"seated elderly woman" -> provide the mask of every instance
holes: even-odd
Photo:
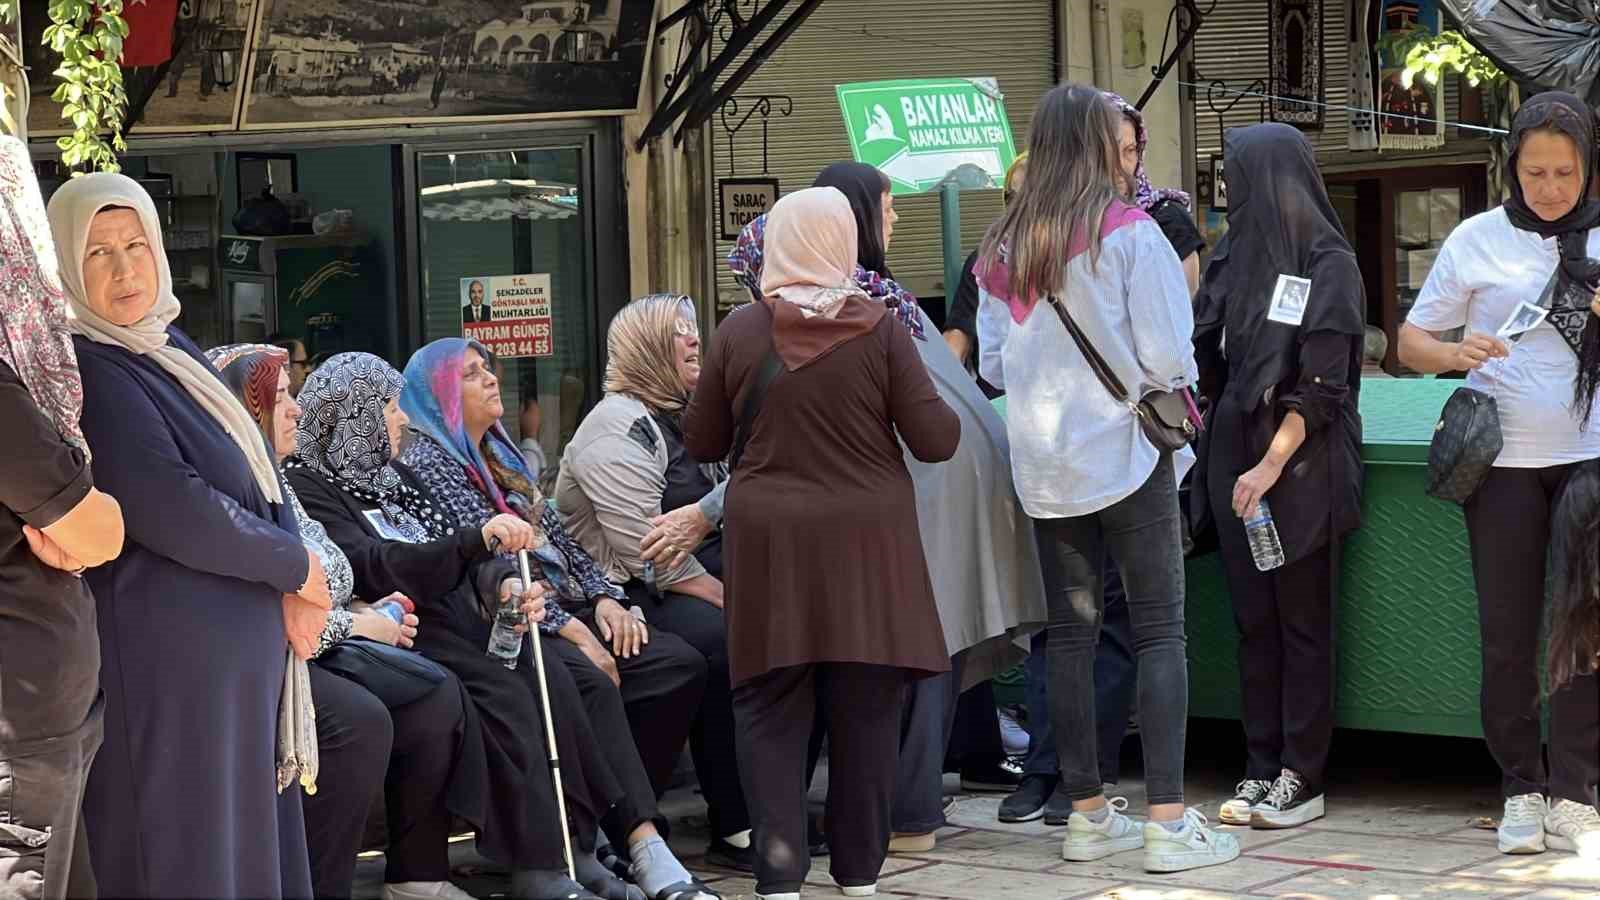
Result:
[[[750,822],[737,767],[722,588],[721,532],[713,531],[677,563],[658,572],[641,558],[641,545],[654,517],[722,494],[727,476],[726,466],[700,466],[685,453],[680,418],[699,375],[699,341],[692,299],[686,296],[661,294],[634,301],[617,314],[609,327],[606,396],[588,415],[565,450],[554,499],[573,534],[613,581],[626,584],[630,598],[644,608],[648,622],[685,640],[708,660],[707,688],[691,731],[691,751],[708,806],[713,838],[707,861],[748,871],[754,866],[749,837]]]
[[[327,620],[331,597],[322,563],[302,543],[260,431],[188,337],[171,325],[182,310],[173,293],[158,212],[144,188],[122,175],[101,173],[71,180],[56,192],[48,208],[83,382],[82,431],[94,455],[95,482],[122,503],[127,539],[122,557],[85,575],[98,609],[105,705],[105,740],[90,778],[84,809],[93,869],[103,897],[307,897],[312,890],[299,790],[283,790],[298,777],[313,785],[314,735],[296,702],[310,692],[305,665]],[[280,733],[280,699],[289,725]]]
[[[512,521],[525,531],[513,541],[502,537],[500,549],[519,549],[537,538],[534,528],[513,515],[498,514],[472,526],[458,526],[448,516],[450,508],[410,467],[392,460],[394,444],[386,436],[403,430],[408,420],[397,401],[405,380],[384,362],[368,354],[340,354],[312,375],[303,391],[298,454],[286,462],[287,475],[305,505],[352,561],[357,591],[378,597],[396,589],[415,599],[425,623],[414,640],[420,653],[454,671],[466,688],[479,726],[467,739],[480,741],[488,764],[478,792],[484,805],[477,849],[487,857],[513,869],[513,894],[520,898],[594,898],[637,900],[638,890],[617,882],[595,857],[595,833],[602,816],[632,832],[655,834],[653,795],[642,808],[627,794],[625,785],[648,782],[634,752],[631,772],[616,774],[609,762],[633,750],[619,699],[598,719],[584,707],[584,699],[567,666],[547,665],[550,714],[554,720],[582,890],[566,879],[554,789],[545,760],[540,693],[529,649],[524,646],[515,670],[486,655],[493,613],[519,588],[513,563],[489,549],[493,523]],[[651,898],[694,900],[687,873],[664,871],[658,866],[638,877]],[[537,585],[522,601],[536,621],[546,613]],[[547,657],[562,639],[544,636]]]
[[[567,531],[557,513],[536,487],[522,455],[498,421],[504,413],[492,355],[482,345],[460,339],[444,339],[425,346],[408,362],[400,404],[416,433],[399,460],[426,486],[442,513],[434,528],[473,528],[498,513],[513,513],[535,528],[542,587],[551,601],[541,631],[547,656],[560,660],[581,689],[589,719],[600,736],[606,764],[622,782],[625,798],[604,822],[608,836],[625,839],[634,877],[647,894],[684,900],[715,895],[694,880],[673,855],[657,830],[666,823],[656,806],[686,739],[705,686],[706,660],[678,636],[647,626],[617,602],[625,596]]]
[[[418,616],[406,613],[397,621],[366,602],[352,601],[354,579],[350,562],[319,522],[307,515],[291,485],[284,484],[285,498],[296,514],[302,541],[319,556],[328,574],[334,605],[309,668],[322,778],[319,792],[303,799],[315,897],[349,897],[367,816],[380,790],[387,787],[385,807],[390,843],[386,851],[385,900],[470,900],[449,881],[448,839],[452,813],[481,824],[472,792],[484,777],[481,744],[460,739],[468,724],[460,683],[446,670],[407,651],[417,634]],[[295,451],[301,408],[290,394],[289,352],[270,345],[242,344],[211,349],[206,355],[258,424],[280,464]],[[512,520],[491,522],[485,534],[511,542],[527,527]],[[385,438],[396,443],[399,429],[386,430]],[[396,604],[411,602],[394,594]]]

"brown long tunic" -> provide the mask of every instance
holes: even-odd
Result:
[[[731,672],[735,685],[781,667],[820,662],[855,662],[901,667],[923,676],[948,670],[949,663],[921,544],[912,482],[895,431],[918,460],[938,463],[953,456],[960,438],[960,419],[939,397],[907,330],[892,316],[882,316],[875,326],[795,370],[784,369],[772,382],[728,491],[724,524],[726,604]],[[721,460],[729,453],[746,395],[772,345],[773,314],[765,303],[756,303],[733,312],[716,332],[684,424],[686,448],[701,461]],[[865,298],[851,299],[839,319],[865,314]]]

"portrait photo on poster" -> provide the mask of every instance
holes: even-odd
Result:
[[[459,279],[462,308],[462,337],[481,343],[499,358],[549,357],[554,354],[553,318],[550,273],[472,276]]]
[[[1514,309],[1495,334],[1502,338],[1517,338],[1541,324],[1549,314],[1548,309],[1523,300]]]
[[[493,305],[487,296],[487,281],[482,278],[462,279],[462,318],[463,324],[485,323],[491,321]]]
[[[1309,279],[1284,274],[1280,274],[1273,293],[1268,315],[1269,321],[1298,327],[1303,321],[1311,284]]]

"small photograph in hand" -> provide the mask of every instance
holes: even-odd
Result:
[[[1545,320],[1549,311],[1542,307],[1524,301],[1519,303],[1496,333],[1497,337],[1510,339],[1517,338],[1536,327]]]

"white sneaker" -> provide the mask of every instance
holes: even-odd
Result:
[[[869,897],[876,896],[878,884],[874,883],[869,885],[853,886],[839,886],[843,895],[847,897]]]
[[[1238,784],[1235,797],[1221,804],[1219,819],[1222,824],[1241,826],[1250,826],[1255,806],[1265,800],[1272,787],[1272,781],[1246,779]]]
[[[1323,794],[1312,794],[1303,777],[1292,769],[1284,768],[1265,799],[1254,806],[1251,821],[1252,828],[1261,829],[1283,829],[1296,827],[1323,817],[1325,813],[1325,803]]]
[[[382,890],[383,900],[475,900],[472,896],[448,881],[441,882],[413,882],[385,884]]]
[[[1082,813],[1075,811],[1070,814],[1068,822],[1068,833],[1063,843],[1062,858],[1069,861],[1088,862],[1099,860],[1120,852],[1137,849],[1145,845],[1145,837],[1138,824],[1122,813],[1129,805],[1125,798],[1111,798],[1107,804],[1108,816],[1103,822],[1095,823]]]
[[[1543,827],[1548,848],[1573,852],[1586,859],[1600,859],[1600,811],[1587,804],[1559,798],[1553,805],[1545,817]]]
[[[1145,871],[1155,873],[1168,873],[1224,864],[1235,860],[1240,854],[1240,844],[1234,835],[1211,829],[1206,817],[1196,809],[1191,808],[1185,811],[1185,827],[1179,832],[1170,831],[1160,823],[1150,822],[1144,825]]]
[[[1499,853],[1516,855],[1544,853],[1546,849],[1545,818],[1549,811],[1546,799],[1542,794],[1530,793],[1506,799],[1502,819],[1497,831]]]

